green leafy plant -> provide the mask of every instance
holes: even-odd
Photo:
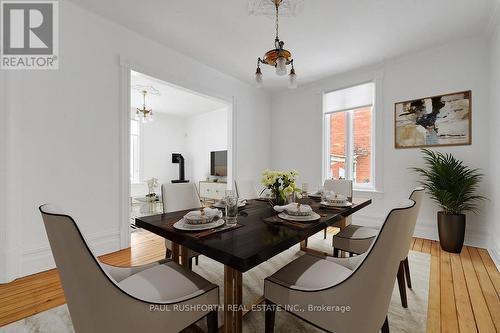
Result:
[[[456,159],[453,155],[434,152],[428,149],[422,149],[426,167],[424,168],[410,168],[419,174],[423,178],[420,182],[427,190],[431,198],[438,203],[447,214],[461,214],[467,211],[478,212],[478,203],[487,198],[475,194],[483,177],[478,169],[472,169],[463,165],[462,161]]]

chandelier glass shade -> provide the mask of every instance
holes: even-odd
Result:
[[[141,93],[143,96],[143,106],[142,108],[138,108],[136,109],[135,118],[137,120],[141,120],[143,124],[144,123],[151,122],[154,120],[153,111],[152,109],[147,109],[146,106],[145,100],[146,98],[147,90],[142,90]]]
[[[263,64],[275,67],[277,76],[285,76],[287,73],[287,66],[291,65],[291,69],[289,75],[289,88],[296,88],[297,86],[296,77],[292,55],[290,51],[284,49],[284,42],[279,37],[279,7],[283,0],[273,0],[275,7],[276,31],[275,44],[275,48],[266,52],[263,58],[258,57],[257,63],[257,67],[255,75],[255,79],[257,87],[263,87],[263,76],[260,65]]]

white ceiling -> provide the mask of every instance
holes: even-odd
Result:
[[[295,17],[281,19],[280,37],[285,41],[285,47],[292,52],[300,85],[309,82],[358,67],[375,63],[397,56],[480,33],[485,31],[494,11],[496,0],[305,0],[299,14]],[[115,1],[91,0],[71,0],[82,6],[202,62],[247,82],[252,82],[257,58],[274,45],[274,23],[269,17],[249,15],[247,0],[219,0],[215,1],[199,0],[180,1],[176,0],[121,0],[118,7]],[[266,66],[263,70],[265,86],[273,90],[286,88],[286,77],[276,77],[272,68]]]
[[[146,96],[146,107],[153,110],[154,113],[164,113],[177,116],[188,117],[204,113],[221,109],[228,106],[227,104],[211,98],[203,96],[169,84],[158,79],[148,76],[144,74],[132,71],[131,74],[131,105],[132,109],[141,108],[143,104],[143,98],[141,92],[135,89],[134,86],[151,86],[160,92],[159,96],[149,93]]]

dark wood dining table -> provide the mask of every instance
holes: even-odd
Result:
[[[136,225],[173,242],[173,260],[188,268],[188,249],[195,251],[216,261],[224,264],[224,332],[241,332],[243,311],[242,300],[242,274],[297,244],[301,243],[303,250],[306,239],[329,226],[338,226],[350,215],[371,204],[371,199],[355,199],[351,207],[327,209],[321,207],[319,201],[307,198],[304,203],[309,204],[322,218],[301,227],[297,227],[292,224],[282,223],[276,218],[272,221],[277,214],[268,202],[259,200],[250,200],[244,209],[239,210],[237,222],[240,227],[225,231],[210,234],[205,237],[194,237],[189,232],[179,231],[172,227],[173,223],[181,219],[189,210],[168,213],[136,218]]]

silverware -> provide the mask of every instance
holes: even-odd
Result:
[[[224,225],[224,226],[211,229],[207,230],[197,234],[195,237],[198,238],[200,238],[208,236],[214,233],[215,233],[228,229],[235,227],[236,226],[230,226]]]

